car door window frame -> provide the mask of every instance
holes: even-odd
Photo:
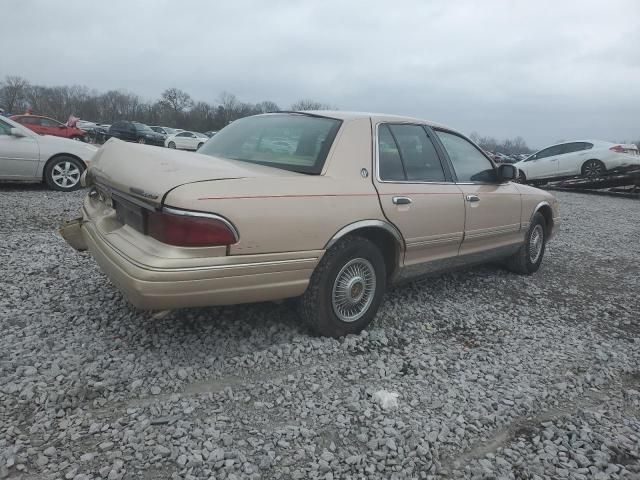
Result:
[[[460,185],[500,185],[507,182],[501,182],[498,178],[498,168],[495,162],[488,156],[472,141],[460,133],[440,127],[440,128],[433,128],[434,137],[443,153],[445,157],[448,167],[452,173],[453,183]],[[491,182],[483,181],[484,182],[476,181],[459,181],[453,163],[440,139],[435,132],[442,132],[457,136],[471,144],[489,163],[493,168],[495,174],[496,180]]]
[[[442,147],[432,129],[427,125],[414,122],[409,122],[396,121],[392,122],[378,122],[375,126],[375,133],[373,141],[374,145],[374,157],[375,177],[378,182],[383,183],[414,184],[454,184],[455,182],[451,168],[446,158]],[[387,128],[392,125],[409,125],[421,127],[425,132],[428,139],[432,142],[444,173],[445,181],[440,181],[403,180],[383,180],[380,175],[379,129],[383,126],[387,126]],[[391,129],[388,129],[391,134],[399,153],[403,168],[405,168],[404,164],[398,143]]]

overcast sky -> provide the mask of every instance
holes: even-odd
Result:
[[[222,1],[128,0],[78,1],[18,0],[2,6],[1,29],[0,77],[19,74],[33,83],[48,85],[82,84],[98,90],[124,89],[153,100],[167,87],[175,86],[188,92],[197,100],[214,102],[224,90],[235,94],[243,101],[273,100],[283,108],[301,98],[310,98],[333,104],[341,109],[406,114],[445,123],[466,133],[474,131],[500,138],[522,135],[534,148],[562,139],[590,138],[619,140],[640,138],[640,0],[563,1],[462,1],[234,0]]]

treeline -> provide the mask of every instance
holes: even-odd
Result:
[[[476,132],[472,132],[470,135],[470,139],[472,140],[485,151],[501,153],[507,155],[533,153],[533,150],[528,147],[524,139],[519,136],[512,139],[508,139],[501,141],[499,141],[492,137],[486,136],[481,136]]]
[[[0,105],[7,113],[16,114],[23,113],[29,109],[34,113],[51,117],[64,122],[72,115],[82,119],[102,123],[111,123],[122,119],[133,120],[152,125],[160,125],[198,131],[219,130],[235,119],[251,115],[283,110],[273,101],[264,101],[254,104],[241,101],[234,94],[223,92],[215,104],[195,100],[187,93],[177,88],[167,88],[158,100],[146,101],[136,94],[120,90],[112,90],[102,93],[84,86],[65,86],[49,87],[30,84],[24,77],[8,76],[0,84]],[[327,104],[307,99],[302,99],[284,109],[297,110],[319,110],[333,108]]]

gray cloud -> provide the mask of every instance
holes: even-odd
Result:
[[[522,135],[535,147],[568,138],[637,139],[640,135],[640,31],[637,27],[640,9],[638,0],[590,1],[423,1],[419,0],[377,1],[284,1],[125,1],[93,2],[69,0],[63,4],[44,0],[14,2],[2,12],[3,47],[0,57],[0,76],[17,73],[40,85],[82,84],[102,91],[119,87],[153,99],[169,86],[181,87],[197,99],[213,102],[223,90],[232,92],[245,101],[272,100],[284,107],[301,97],[310,97],[348,109],[408,114],[445,123],[468,133],[473,130],[498,137]]]

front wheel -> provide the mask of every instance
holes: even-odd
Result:
[[[198,144],[196,150],[196,151],[200,149],[200,148],[205,144],[201,142],[201,143]]]
[[[169,142],[168,144],[168,148],[173,149],[175,149],[176,148],[176,144],[173,142]]]
[[[44,175],[45,181],[50,188],[61,191],[72,191],[81,187],[80,178],[86,167],[78,160],[71,157],[61,156],[52,160],[46,165]]]
[[[526,182],[526,177],[524,173],[520,170],[518,170],[518,175],[515,180],[516,183],[525,184]]]
[[[527,274],[532,274],[538,270],[542,262],[546,247],[547,235],[548,236],[545,218],[542,214],[538,212],[534,216],[527,232],[525,242],[515,254],[507,259],[506,265],[508,269],[516,273]]]
[[[142,137],[140,137],[137,141],[137,143],[142,144],[146,144],[146,139]]]
[[[386,288],[386,270],[383,255],[374,243],[362,237],[354,236],[342,239],[327,251],[312,275],[308,288],[299,300],[298,309],[301,316],[318,334],[335,338],[350,334],[357,334],[372,322],[379,308]]]

